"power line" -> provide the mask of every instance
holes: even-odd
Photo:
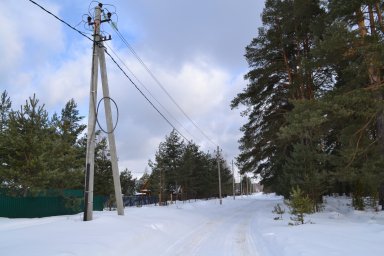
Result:
[[[144,62],[138,55],[131,45],[129,44],[122,34],[121,34],[116,25],[110,23],[111,27],[116,31],[116,33],[123,42],[133,54],[140,63],[153,79],[164,92],[177,107],[190,122],[198,129],[201,134],[215,146],[217,146],[217,145],[211,138],[207,136],[203,130],[191,119],[176,101],[168,92],[154,74],[148,67]]]
[[[133,81],[122,68],[110,54],[109,52],[104,49],[106,54],[107,54],[116,65],[121,71],[129,80],[135,87],[140,93],[148,102],[168,123],[171,127],[182,136],[185,140],[189,142],[189,140],[173,125],[160,111],[148,98]]]
[[[104,51],[121,71],[129,80],[140,93],[147,101],[163,118],[169,125],[187,141],[190,141],[168,120],[161,112],[148,98],[133,81],[122,68],[110,54],[105,48],[103,45],[98,42],[96,42],[91,38],[87,35],[81,31],[77,29],[68,23],[51,12],[39,4],[32,0],[27,0],[37,6],[47,13],[66,25],[73,30],[77,32],[88,39],[94,43],[97,43],[98,46],[103,48]]]
[[[77,29],[71,25],[54,14],[48,10],[44,8],[44,7],[32,0],[27,0],[29,1],[35,5],[41,8],[41,9],[49,14],[55,18],[69,27],[88,39],[93,42],[94,40],[87,35],[81,31]]]
[[[190,137],[194,138],[194,136],[177,120],[165,107],[149,90],[144,84],[133,72],[125,63],[113,49],[106,43],[107,48],[111,51],[114,55],[125,67],[138,82],[146,91],[159,105],[174,121],[190,135]]]

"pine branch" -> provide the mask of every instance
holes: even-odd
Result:
[[[355,150],[353,154],[352,158],[345,168],[345,169],[349,168],[355,159],[358,152],[358,150],[361,138],[362,138],[364,130],[366,129],[373,120],[374,118],[377,114],[377,112],[375,112],[370,118],[368,122],[361,128],[356,132],[355,132],[354,136],[358,134],[359,134],[359,136],[356,145]]]

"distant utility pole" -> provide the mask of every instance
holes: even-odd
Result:
[[[162,168],[158,171],[160,171],[159,184],[159,189],[160,187],[159,192],[159,206],[163,205],[162,204],[162,193],[163,189],[162,176]]]
[[[233,183],[233,198],[235,201],[235,177],[234,173],[233,160],[232,161],[232,169]]]
[[[220,155],[219,146],[217,146],[217,158],[218,168],[218,172],[219,188],[219,193],[220,205],[222,205],[222,201],[221,186],[221,179],[220,164]]]
[[[84,221],[92,220],[93,216],[93,200],[94,178],[94,165],[95,143],[95,129],[97,116],[96,115],[97,86],[98,74],[98,67],[100,61],[100,68],[102,84],[104,105],[108,135],[108,142],[110,150],[113,178],[118,216],[119,215],[124,215],[124,208],[122,198],[120,179],[117,160],[116,145],[115,141],[110,100],[106,66],[103,41],[110,40],[100,35],[100,27],[101,23],[110,21],[111,13],[107,14],[107,19],[103,20],[101,19],[102,7],[103,6],[100,2],[95,8],[95,17],[93,23],[91,17],[88,17],[88,24],[94,26],[93,42],[92,70],[90,90],[90,96],[87,141],[86,164],[85,191],[84,195],[85,199],[84,214]]]
[[[242,176],[240,172],[240,193],[241,197],[243,194],[242,181]]]

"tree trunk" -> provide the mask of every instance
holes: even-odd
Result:
[[[375,9],[377,14],[379,27],[380,27],[382,33],[383,32],[384,34],[384,26],[382,16],[382,14],[379,3],[376,3],[375,5]]]
[[[364,38],[367,34],[368,32],[366,27],[365,26],[365,18],[363,13],[360,8],[356,11],[357,24],[360,32],[361,37]]]
[[[381,205],[381,210],[384,211],[384,183],[381,183],[379,190],[379,205]]]
[[[376,33],[376,29],[373,10],[371,3],[370,5],[369,3],[368,7],[369,15],[370,27],[371,35],[375,35]]]

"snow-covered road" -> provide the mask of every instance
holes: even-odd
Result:
[[[247,255],[259,255],[255,246],[255,235],[252,231],[252,223],[256,217],[255,212],[260,206],[253,201],[247,202],[245,204],[229,207],[216,208],[215,211],[207,212],[208,218],[202,223],[177,239],[166,249],[162,255]]]
[[[264,255],[259,253],[256,240],[261,240],[254,227],[259,215],[263,217],[265,209],[270,210],[275,200],[257,201],[252,197],[242,196],[234,200],[231,196],[223,200],[223,205],[220,205],[218,200],[182,202],[166,207],[151,206],[139,208],[125,208],[125,216],[117,216],[115,212],[94,212],[94,220],[89,222],[81,222],[81,214],[70,216],[61,216],[37,219],[10,219],[0,218],[0,250],[8,252],[3,255],[105,255],[201,255]]]
[[[194,255],[279,256],[367,255],[380,255],[384,238],[384,212],[358,212],[350,208],[348,199],[328,198],[325,211],[306,218],[315,224],[289,226],[289,213],[284,214],[284,220],[274,221],[272,210],[277,203],[283,204],[282,199],[273,195],[256,194],[258,195],[238,197],[234,200],[230,197],[224,199],[221,206],[217,200],[182,202],[165,207],[152,206],[125,208],[125,216],[117,216],[116,212],[94,212],[94,221],[82,222],[82,214],[67,216],[60,216],[36,219],[14,219],[0,218],[0,256],[87,256],[156,255],[166,256],[181,255],[185,256]]]

